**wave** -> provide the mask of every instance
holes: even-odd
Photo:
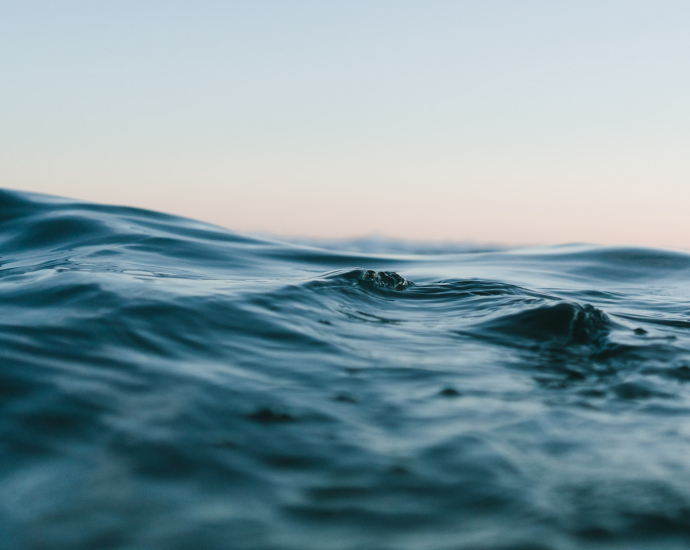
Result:
[[[339,247],[336,243],[288,243],[243,235],[195,221],[159,213],[11,191],[0,191],[0,442],[3,548],[149,548],[317,549],[602,548],[676,548],[690,543],[689,441],[681,420],[690,412],[690,255],[678,251],[574,245],[511,250],[423,249],[398,243],[377,252],[371,241]]]

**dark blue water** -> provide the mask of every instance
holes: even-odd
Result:
[[[571,246],[485,253],[381,254],[321,249],[250,238],[197,222],[146,211],[88,204],[31,194],[0,193],[0,547],[4,549],[125,549],[398,550],[637,548],[680,548],[690,546],[690,255],[662,250]]]

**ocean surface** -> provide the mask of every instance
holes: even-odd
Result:
[[[473,253],[397,243],[394,251],[352,246],[324,248],[249,237],[198,222],[149,211],[91,204],[34,194],[0,191],[0,549],[469,550],[690,548],[690,254],[664,250],[576,245]]]

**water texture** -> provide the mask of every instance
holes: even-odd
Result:
[[[331,250],[246,237],[209,225],[156,213],[2,190],[0,198],[0,543],[2,549],[127,549],[386,550],[683,548],[690,544],[690,254],[662,250],[569,246],[480,253],[414,253],[414,245],[393,255]]]

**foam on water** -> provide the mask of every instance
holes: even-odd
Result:
[[[0,523],[2,548],[101,548],[358,549],[679,548],[690,543],[690,255],[673,251],[577,245],[479,253],[373,254],[369,242],[366,251],[326,249],[248,237],[189,220],[133,209],[95,205],[3,190],[0,197]]]

